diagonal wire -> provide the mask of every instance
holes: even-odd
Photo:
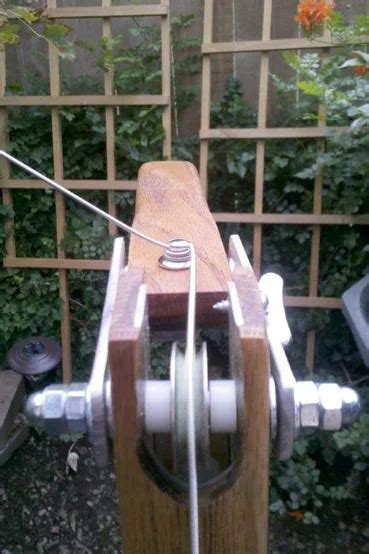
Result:
[[[187,328],[185,362],[188,375],[187,408],[187,444],[189,491],[189,518],[191,549],[191,554],[199,554],[199,519],[197,466],[196,453],[196,441],[195,422],[196,416],[194,408],[194,381],[196,302],[196,255],[194,245],[188,242],[188,249],[190,256],[189,288],[188,299]],[[138,231],[117,219],[81,197],[4,151],[0,149],[0,155],[30,174],[48,184],[54,189],[64,194],[90,210],[113,223],[118,227],[143,239],[163,247],[168,255],[179,253],[184,256],[183,245],[177,246],[154,239]]]
[[[143,239],[162,247],[166,249],[172,249],[171,245],[152,238],[140,232],[112,216],[73,192],[32,168],[26,164],[2,150],[0,150],[0,156],[5,158],[25,171],[48,184],[54,189],[62,193],[80,204],[104,218],[113,223],[118,227],[130,233],[138,236]]]

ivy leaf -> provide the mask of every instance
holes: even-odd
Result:
[[[324,92],[325,92],[325,88],[323,85],[319,85],[317,82],[313,81],[299,81],[297,84],[298,88],[306,94],[319,97],[323,96]]]
[[[11,8],[11,14],[24,21],[27,23],[31,24],[36,22],[39,21],[40,17],[38,12],[34,9],[24,7],[20,6],[15,6]]]
[[[70,31],[70,27],[58,22],[49,22],[44,25],[42,33],[43,37],[47,40],[54,44],[59,51],[59,55],[64,59],[73,60],[75,59],[75,55],[74,48],[72,43],[66,39],[67,36]]]
[[[366,64],[369,64],[369,53],[362,51],[353,51],[354,55],[355,53],[359,59]]]
[[[17,44],[19,41],[19,25],[12,23],[4,23],[0,28],[0,45],[11,44]]]
[[[347,60],[344,63],[338,67],[342,68],[351,67],[355,67],[359,65],[362,65],[362,62],[356,58],[352,58]]]

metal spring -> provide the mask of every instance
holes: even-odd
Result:
[[[166,260],[176,263],[180,263],[187,262],[191,260],[191,250],[189,244],[186,240],[182,239],[173,239],[169,241],[169,247],[164,248],[164,255]]]
[[[168,245],[164,248],[164,252],[159,261],[160,266],[166,269],[175,270],[185,269],[190,267],[191,263],[191,246],[189,242],[183,239],[176,238],[169,241]]]

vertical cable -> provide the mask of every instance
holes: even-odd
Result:
[[[187,320],[186,349],[185,359],[188,376],[187,421],[187,441],[188,463],[189,489],[189,516],[191,547],[191,554],[199,554],[199,518],[198,495],[198,483],[197,472],[196,449],[195,418],[194,405],[194,375],[195,341],[196,287],[196,256],[194,247],[190,242],[189,246],[191,254],[191,263],[189,277],[189,290]]]

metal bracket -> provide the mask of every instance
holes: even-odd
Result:
[[[89,385],[88,383],[86,394],[86,418],[90,439],[93,444],[97,463],[100,465],[106,465],[109,459],[108,424],[107,426],[108,416],[106,406],[106,382],[108,379],[108,344],[110,327],[114,303],[116,295],[119,275],[120,271],[124,268],[125,258],[125,250],[123,237],[115,238],[113,249],[111,264],[98,340]]]

